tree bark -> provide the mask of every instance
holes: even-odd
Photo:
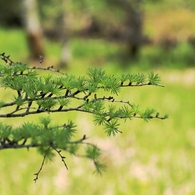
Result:
[[[71,0],[62,0],[58,1],[60,2],[62,7],[61,14],[58,24],[59,24],[58,29],[59,29],[61,33],[62,47],[60,59],[59,66],[61,68],[67,68],[70,61],[72,57],[69,42],[70,34],[70,30],[71,22],[68,10],[70,9],[71,4]]]
[[[138,57],[139,53],[142,43],[142,38],[143,16],[140,6],[141,4],[141,0],[136,0],[132,1],[126,0],[120,0],[124,9],[126,13],[126,24],[127,28],[125,38],[127,42],[127,53],[130,58],[135,59]]]
[[[22,12],[23,14],[22,16],[24,28],[26,32],[27,40],[30,52],[30,55],[31,59],[38,59],[39,55],[44,55],[43,41],[43,37],[42,30],[40,22],[38,15],[37,2],[36,0],[23,0],[22,5],[23,3],[23,8]]]

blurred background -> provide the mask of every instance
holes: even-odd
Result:
[[[125,72],[138,73],[146,73],[153,71],[161,76],[162,83],[166,88],[150,87],[128,89],[122,90],[118,98],[148,107],[153,107],[163,114],[169,114],[169,119],[164,121],[154,120],[148,123],[138,120],[128,121],[121,125],[122,134],[108,138],[101,127],[94,126],[92,116],[76,113],[56,115],[52,115],[56,123],[75,118],[80,135],[86,134],[90,137],[90,141],[101,147],[103,151],[103,158],[108,166],[107,172],[101,177],[92,174],[93,168],[89,162],[82,159],[77,159],[71,156],[67,156],[68,172],[57,157],[53,163],[47,163],[37,183],[33,184],[33,174],[38,170],[41,163],[41,157],[32,149],[29,153],[25,150],[0,151],[0,192],[7,195],[18,194],[89,194],[121,195],[125,194],[156,195],[195,195],[195,117],[194,113],[195,105],[195,14],[195,0],[189,0],[84,0],[80,1],[76,0],[0,0],[0,53],[5,52],[14,61],[20,61],[33,66],[39,64],[39,54],[44,57],[43,66],[47,67],[53,65],[71,74],[78,75],[85,74],[87,67],[100,67],[105,69],[110,73],[118,75]],[[24,121],[24,119],[3,120],[6,122],[15,124]],[[27,120],[37,121],[36,117],[28,116]],[[6,98],[9,94],[1,96]],[[0,89],[2,95],[4,91]]]

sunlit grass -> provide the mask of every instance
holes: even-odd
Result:
[[[92,174],[94,168],[91,162],[82,159],[78,159],[65,154],[69,170],[67,171],[58,157],[52,162],[46,164],[41,173],[37,184],[33,183],[34,175],[38,170],[41,164],[42,159],[35,149],[25,150],[7,150],[0,152],[0,169],[1,173],[0,182],[0,191],[2,195],[25,194],[59,194],[102,194],[107,195],[111,194],[118,195],[128,194],[149,195],[154,194],[158,195],[165,194],[189,194],[193,195],[195,191],[194,180],[195,182],[195,128],[194,111],[195,105],[194,96],[195,74],[194,70],[171,70],[171,68],[166,66],[172,63],[167,63],[173,56],[168,59],[162,55],[162,51],[155,48],[143,48],[143,58],[125,70],[120,69],[121,63],[115,55],[119,49],[115,44],[105,43],[100,40],[73,40],[71,44],[74,56],[73,62],[69,72],[76,75],[84,74],[89,65],[108,65],[104,67],[108,72],[116,75],[125,72],[147,72],[152,70],[160,75],[165,88],[148,86],[150,87],[122,89],[120,96],[116,99],[121,99],[140,104],[145,108],[150,107],[155,108],[162,114],[169,114],[169,119],[165,120],[152,120],[147,123],[141,120],[136,119],[122,123],[120,129],[123,133],[119,134],[115,137],[107,137],[102,127],[96,126],[92,123],[93,117],[87,114],[73,112],[66,114],[50,114],[53,119],[52,123],[65,123],[69,118],[76,122],[80,136],[85,134],[89,137],[88,141],[96,144],[102,148],[103,152],[103,158],[109,167],[102,177]],[[27,59],[27,49],[23,32],[19,30],[11,31],[0,30],[1,47],[2,51],[0,53],[5,52],[10,55],[16,61]],[[190,60],[188,54],[192,52],[191,48],[187,45],[181,44],[171,53],[175,55],[174,67],[182,59],[181,66],[186,67],[185,60]],[[47,56],[51,55],[52,61],[57,62],[60,51],[60,44],[47,42]],[[9,119],[1,119],[1,121],[17,125],[26,120],[37,122],[40,116],[29,116],[25,118]],[[10,94],[8,92],[2,96],[10,98]],[[5,40],[3,37],[9,33],[9,39]],[[2,88],[0,92],[1,98],[4,91]]]
[[[25,39],[25,35],[24,31],[23,31],[19,29],[2,29],[1,27],[0,32],[0,38],[1,42],[0,53],[1,53],[5,52],[7,55],[11,55],[11,56],[14,61],[18,61],[19,59],[24,60],[25,58],[25,61],[28,54],[28,48]]]

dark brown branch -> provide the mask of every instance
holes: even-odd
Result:
[[[47,156],[46,157],[46,153],[43,158],[43,160],[39,169],[37,173],[33,174],[37,177],[34,178],[34,183],[35,181],[35,184],[38,179],[40,173],[43,167]]]
[[[7,143],[5,144],[0,144],[0,150],[7,149],[17,149],[28,148],[26,149],[38,147],[40,145],[30,144],[25,144],[27,145],[19,144],[13,144]]]
[[[153,85],[149,83],[145,83],[133,84],[131,82],[130,86],[129,84],[121,84],[120,87],[136,87],[149,86],[153,86],[164,87],[164,85],[159,84]]]
[[[55,151],[57,152],[61,159],[63,163],[67,170],[68,170],[68,167],[64,159],[67,158],[61,154],[61,150],[58,150],[54,148]]]

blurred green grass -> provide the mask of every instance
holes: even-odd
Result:
[[[0,182],[0,193],[4,195],[22,194],[60,194],[111,194],[118,195],[129,194],[148,195],[155,194],[159,195],[164,194],[182,194],[193,195],[195,192],[194,180],[195,182],[195,127],[194,112],[195,104],[194,100],[195,94],[194,88],[195,84],[195,71],[192,69],[184,69],[189,66],[185,63],[189,58],[187,55],[193,50],[184,44],[181,44],[175,52],[175,61],[171,61],[172,55],[168,59],[163,56],[160,48],[145,48],[143,51],[143,56],[140,61],[125,69],[125,72],[145,72],[153,70],[160,75],[165,88],[157,87],[129,88],[121,91],[120,96],[116,99],[122,99],[148,107],[154,107],[163,114],[168,113],[170,118],[164,121],[158,120],[152,120],[147,123],[141,120],[134,119],[125,123],[121,123],[121,129],[123,133],[119,134],[115,137],[107,137],[101,127],[93,125],[93,118],[89,115],[81,113],[57,114],[52,115],[54,123],[65,122],[69,118],[74,120],[78,127],[79,135],[86,133],[90,141],[101,147],[103,151],[103,158],[109,167],[102,177],[92,174],[93,170],[93,165],[88,161],[70,156],[65,153],[69,170],[67,171],[58,157],[52,163],[47,163],[43,170],[37,183],[33,183],[33,174],[37,172],[41,163],[41,158],[34,149],[26,150],[9,150],[0,152],[0,169],[1,173]],[[117,52],[121,49],[113,43],[108,43],[101,40],[80,40],[74,39],[71,44],[75,58],[69,72],[78,75],[83,74],[89,65],[101,66],[106,65],[105,69],[110,73],[117,74],[124,72],[120,67],[121,63],[118,59]],[[6,36],[11,37],[3,42],[0,53],[5,52],[10,55],[16,61],[22,60],[27,60],[28,51],[26,46],[23,32],[19,30],[7,31],[0,29],[0,39]],[[47,50],[47,56],[51,57],[54,63],[57,61],[60,50],[60,45],[56,43],[45,42]],[[3,119],[7,123],[18,124],[23,121],[28,120],[37,121],[39,116],[29,116],[25,118],[10,119]],[[157,61],[153,62],[152,60],[155,55]],[[185,58],[182,62],[180,57]],[[179,61],[181,65],[176,66]],[[0,92],[2,97],[3,89]],[[8,92],[4,97],[9,96]],[[148,58],[151,54],[152,58]]]

